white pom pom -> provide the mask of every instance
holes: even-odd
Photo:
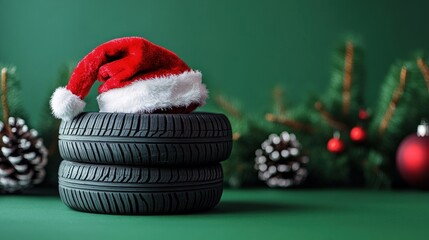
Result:
[[[77,95],[75,95],[69,90],[63,87],[61,87],[56,89],[51,98],[50,103],[51,108],[53,114],[56,118],[66,120],[64,121],[69,121],[82,112],[85,106],[85,102],[80,99]]]

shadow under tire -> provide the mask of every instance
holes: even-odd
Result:
[[[137,165],[154,166],[191,166],[213,164],[228,159],[232,149],[232,134],[230,122],[224,114],[204,113],[176,114],[143,114],[84,112],[71,121],[61,123],[59,131],[59,151],[62,158],[72,161],[103,164]]]
[[[185,168],[162,168],[103,165],[79,163],[63,160],[59,169],[59,191],[61,200],[69,207],[79,211],[110,214],[174,214],[194,212],[208,210],[214,207],[219,203],[223,189],[223,175],[220,163],[212,166]]]

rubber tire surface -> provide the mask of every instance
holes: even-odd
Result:
[[[141,165],[148,166],[189,166],[213,164],[227,159],[231,153],[232,145],[232,136],[230,122],[224,114],[201,113],[181,114],[136,114],[87,112],[79,115],[71,121],[61,123],[59,131],[59,150],[62,158],[72,161],[107,164]]]
[[[59,169],[59,191],[61,200],[69,207],[76,210],[95,213],[116,214],[167,214],[186,213],[207,210],[213,208],[219,203],[223,189],[223,175],[220,163],[213,166],[186,168],[151,168],[89,164],[72,162],[63,160]]]

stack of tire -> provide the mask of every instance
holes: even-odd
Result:
[[[139,114],[86,112],[79,115],[71,121],[62,121],[59,131],[59,150],[63,160],[59,169],[59,191],[62,201],[71,208],[76,210],[96,213],[117,214],[164,214],[187,213],[211,209],[219,203],[223,189],[223,175],[220,162],[228,158],[232,147],[231,125],[225,115],[210,113],[173,114]]]

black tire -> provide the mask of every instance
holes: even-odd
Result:
[[[59,191],[61,200],[69,207],[76,210],[95,213],[116,214],[167,214],[186,213],[207,210],[216,206],[220,200],[223,189],[223,176],[220,164],[212,166],[189,168],[152,168],[89,164],[72,162],[64,160],[61,164],[59,170]]]
[[[81,114],[71,121],[61,123],[59,131],[59,149],[61,157],[71,161],[106,164],[142,165],[147,166],[191,166],[213,164],[227,159],[231,153],[232,145],[232,139],[231,126],[226,116],[222,114],[201,113],[181,114],[136,114],[114,113],[99,113],[92,112]]]

